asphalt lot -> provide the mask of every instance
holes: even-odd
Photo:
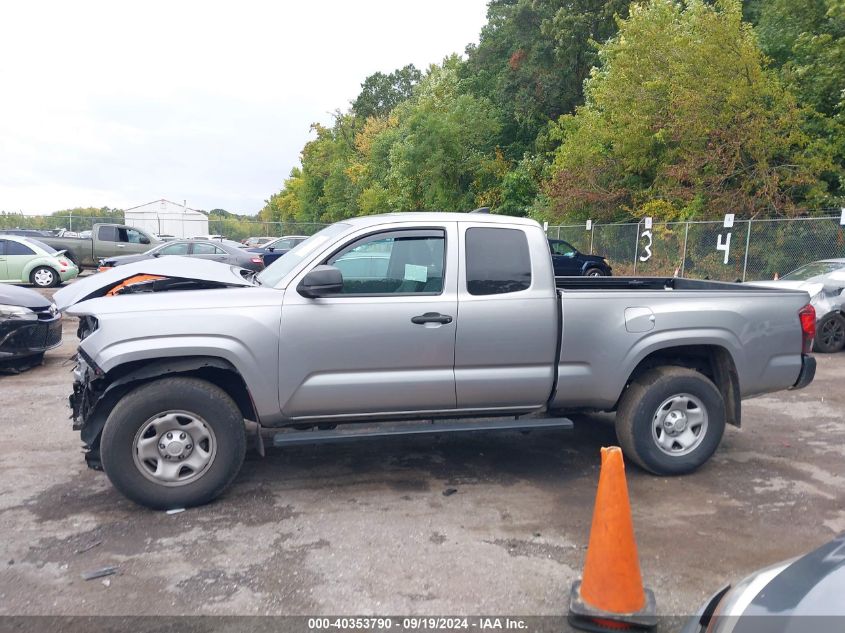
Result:
[[[577,417],[575,430],[390,440],[268,450],[266,459],[250,451],[243,471],[227,494],[212,505],[171,515],[137,507],[114,491],[103,474],[86,469],[66,404],[76,341],[74,320],[66,318],[63,345],[47,354],[45,365],[20,375],[0,376],[0,615],[353,614],[469,614],[560,615],[566,613],[571,582],[580,574],[589,531],[601,446],[616,443],[608,416]],[[819,355],[817,379],[809,388],[746,401],[742,431],[730,427],[715,458],[695,475],[660,479],[629,466],[627,470],[643,574],[662,614],[688,614],[720,586],[758,568],[812,549],[845,530],[845,355]],[[108,565],[119,567],[108,580],[83,581],[81,573]]]

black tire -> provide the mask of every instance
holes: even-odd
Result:
[[[218,497],[230,484],[238,473],[244,460],[246,444],[245,429],[243,416],[232,398],[217,386],[199,379],[183,377],[162,379],[140,386],[123,397],[113,409],[107,420],[101,436],[100,451],[103,468],[112,483],[120,492],[133,501],[148,508],[162,510],[203,505]],[[142,427],[159,414],[173,410],[184,411],[201,418],[213,432],[216,452],[210,464],[199,476],[187,483],[172,487],[152,481],[142,473],[135,461],[135,440]]]
[[[602,269],[595,267],[590,267],[584,272],[584,276],[606,276],[604,271]]]
[[[658,475],[679,475],[693,472],[708,460],[718,447],[724,432],[726,417],[726,409],[722,395],[712,381],[699,372],[683,367],[666,366],[648,370],[628,387],[621,400],[616,415],[616,433],[625,456],[644,469]],[[687,453],[669,454],[660,447],[653,425],[663,410],[660,406],[672,397],[689,395],[698,401],[699,406],[693,407],[697,411],[704,411],[706,423],[699,427],[699,434]],[[660,427],[661,434],[666,432]]]
[[[58,286],[61,282],[61,278],[58,272],[54,269],[48,266],[40,266],[31,271],[30,276],[30,283],[40,288],[50,288]],[[49,274],[49,281],[45,283],[43,280],[46,278],[48,272]],[[39,281],[35,281],[38,277]]]
[[[817,330],[814,342],[814,350],[821,353],[835,353],[841,351],[845,345],[845,318],[841,313],[833,312],[824,316],[817,325]]]

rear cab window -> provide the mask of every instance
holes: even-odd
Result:
[[[113,226],[99,226],[98,229],[98,241],[117,242],[118,240],[118,234],[117,227]]]
[[[466,230],[465,238],[466,250],[466,282],[468,294],[477,296],[507,294],[526,290],[531,286],[532,278],[529,245],[524,231],[516,229],[504,228],[473,227]]]

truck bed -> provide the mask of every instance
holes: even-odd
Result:
[[[809,301],[807,293],[716,281],[665,277],[555,277],[561,307],[562,337],[558,361],[558,387],[552,402],[554,408],[565,410],[584,407],[600,410],[612,410],[624,388],[632,367],[636,367],[650,355],[660,355],[662,364],[671,364],[672,348],[679,345],[692,346],[706,359],[715,350],[728,353],[738,375],[742,377],[739,386],[742,398],[778,389],[787,389],[794,384],[801,370],[802,339],[799,312]]]
[[[728,282],[670,277],[555,277],[555,283],[557,288],[564,291],[593,290],[649,290],[656,291],[663,290],[667,291],[676,290],[736,292],[750,292],[755,290],[754,286]]]

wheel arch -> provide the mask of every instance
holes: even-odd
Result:
[[[39,268],[50,268],[58,278],[61,279],[61,274],[58,268],[51,263],[42,259],[34,259],[25,265],[22,272],[22,281],[25,283],[31,283],[32,273]]]
[[[727,423],[737,427],[741,427],[741,396],[738,372],[733,358],[729,350],[717,344],[698,344],[666,347],[651,351],[640,361],[630,375],[620,396],[620,400],[628,386],[644,373],[653,368],[664,366],[674,366],[685,367],[700,372],[712,381],[720,392],[725,402]]]
[[[89,406],[80,428],[82,440],[96,456],[94,460],[99,461],[98,449],[100,436],[106,421],[113,408],[125,394],[143,384],[169,376],[194,377],[205,380],[219,387],[233,399],[245,419],[259,421],[256,407],[245,381],[234,365],[222,358],[210,356],[194,356],[190,357],[153,359],[128,362],[117,366],[95,380],[99,384],[89,398],[94,401]],[[87,457],[90,465],[93,460]]]

